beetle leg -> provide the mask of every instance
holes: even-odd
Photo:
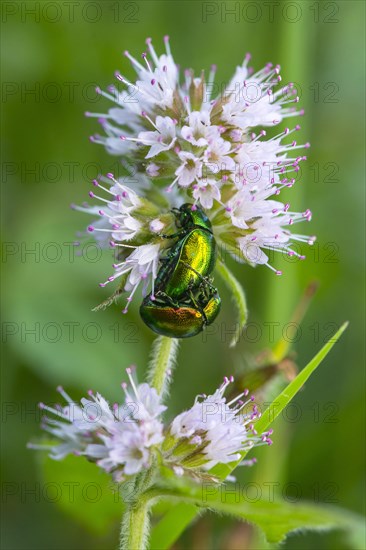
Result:
[[[189,290],[190,298],[191,300],[197,310],[202,314],[204,321],[204,326],[207,325],[207,318],[203,309],[197,301],[191,289]]]
[[[213,291],[217,290],[212,284],[213,279],[207,276],[203,276],[196,270],[186,262],[182,261],[180,262],[196,274],[201,280],[201,284],[204,289],[208,287]]]
[[[166,235],[168,234],[158,234],[159,237],[165,239],[171,239],[179,237],[184,237],[182,236],[186,235],[186,231],[185,230],[181,230],[177,232],[172,234]]]
[[[179,308],[179,304],[174,301],[169,295],[164,292],[160,290],[158,290],[155,295],[155,296],[157,299],[162,298],[164,303],[167,303],[175,308]]]
[[[162,263],[165,263],[170,261],[170,257],[169,256],[167,257],[162,257],[158,260]]]
[[[210,297],[210,294],[215,293],[217,292],[217,288],[212,285],[212,279],[208,278],[203,278],[206,280],[202,281],[202,282],[200,286],[203,292],[205,293],[207,299],[208,298]],[[209,294],[208,290],[209,288],[210,292]]]

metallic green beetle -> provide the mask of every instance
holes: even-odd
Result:
[[[212,285],[209,276],[214,268],[216,260],[216,244],[212,231],[211,223],[205,213],[199,208],[192,209],[192,204],[185,203],[178,209],[174,209],[179,230],[176,234],[164,236],[168,238],[178,238],[177,242],[170,249],[167,257],[163,259],[155,283],[155,295],[153,299],[150,295],[145,297],[140,308],[140,316],[148,327],[158,334],[174,338],[186,338],[194,336],[214,321],[220,311],[221,301],[218,292]]]
[[[177,225],[181,227],[180,231],[166,238],[180,238],[171,248],[168,255],[158,273],[155,283],[155,289],[174,300],[180,300],[191,289],[200,285],[203,278],[208,276],[213,271],[216,260],[216,242],[212,232],[212,226],[206,214],[199,208],[192,210],[192,204],[185,203],[175,212],[177,219]]]
[[[208,296],[204,297],[205,293],[193,299],[179,302],[175,307],[164,300],[157,298],[153,301],[150,296],[146,296],[140,308],[140,314],[143,320],[150,329],[160,335],[167,336],[173,338],[186,338],[194,336],[201,332],[205,327],[213,322],[219,313],[221,305],[221,300],[217,290],[212,288]]]

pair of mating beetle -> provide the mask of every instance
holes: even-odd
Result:
[[[192,209],[192,204],[185,203],[178,209],[173,210],[176,217],[176,224],[181,230],[171,235],[164,235],[165,238],[178,238],[177,242],[171,247],[166,258],[161,259],[162,265],[159,270],[155,282],[155,296],[147,295],[140,306],[140,315],[148,327],[158,334],[174,338],[186,338],[194,336],[214,321],[220,311],[221,301],[217,290],[212,284],[211,274],[215,266],[216,258],[216,244],[210,221],[201,208]]]

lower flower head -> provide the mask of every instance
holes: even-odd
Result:
[[[191,408],[176,417],[165,430],[160,416],[166,409],[155,389],[146,384],[136,385],[131,369],[127,369],[131,385],[121,384],[126,396],[124,403],[111,405],[98,393],[89,392],[89,398],[83,398],[79,404],[75,403],[61,387],[57,389],[67,402],[65,406],[52,407],[40,403],[41,409],[50,414],[43,419],[43,429],[59,440],[59,444],[29,444],[30,448],[48,450],[51,458],[59,460],[70,454],[84,456],[112,475],[118,482],[151,466],[154,455],[161,465],[171,469],[178,475],[186,475],[197,480],[210,478],[219,481],[208,472],[216,465],[236,462],[253,447],[271,443],[271,430],[260,434],[255,431],[255,422],[261,415],[247,389],[228,403],[224,395],[226,389],[234,378],[226,379],[211,396],[199,395]],[[254,461],[243,461],[242,465],[252,465]]]

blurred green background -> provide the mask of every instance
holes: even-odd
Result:
[[[215,389],[224,374],[245,373],[256,355],[271,346],[280,336],[309,281],[316,279],[321,284],[295,340],[296,362],[301,369],[346,318],[350,321],[349,329],[295,401],[295,409],[276,421],[273,447],[257,453],[258,465],[240,472],[241,483],[257,482],[266,498],[271,483],[287,498],[333,503],[362,514],[364,502],[364,379],[363,260],[364,136],[364,3],[357,1],[335,2],[198,2],[190,1],[6,2],[2,2],[2,134],[3,252],[2,305],[3,309],[2,436],[3,529],[2,549],[110,549],[116,547],[121,506],[108,490],[104,477],[92,465],[69,462],[41,465],[44,459],[24,446],[39,434],[38,401],[57,401],[56,385],[62,384],[76,400],[92,387],[114,401],[121,397],[120,385],[126,367],[136,363],[141,378],[145,371],[153,336],[139,321],[136,302],[126,318],[117,306],[96,314],[90,310],[109,294],[97,286],[111,271],[112,258],[108,251],[100,257],[93,246],[83,248],[82,257],[74,256],[71,242],[90,219],[69,209],[70,202],[81,203],[87,196],[91,180],[100,172],[117,171],[117,158],[108,156],[102,147],[88,142],[88,136],[99,130],[95,120],[84,118],[84,111],[105,112],[112,105],[95,94],[95,85],[107,88],[117,67],[131,77],[133,73],[122,53],[127,48],[136,56],[145,50],[145,37],[152,36],[157,52],[163,52],[163,35],[169,34],[176,63],[199,70],[218,64],[217,83],[226,82],[249,50],[256,71],[269,61],[281,64],[283,82],[296,81],[306,113],[298,140],[312,143],[299,183],[288,193],[293,209],[312,209],[313,222],[300,228],[319,237],[304,263],[275,260],[285,274],[279,278],[263,267],[232,266],[248,295],[251,327],[234,351],[228,349],[234,309],[225,288],[221,288],[224,306],[218,325],[204,335],[182,344],[174,380],[169,416],[190,405],[195,394]],[[174,548],[262,548],[250,529],[229,520],[207,515],[183,535]],[[349,548],[338,533],[291,536],[284,548]],[[101,499],[90,484],[101,483],[106,487]],[[66,497],[72,483],[79,480],[74,499]]]

